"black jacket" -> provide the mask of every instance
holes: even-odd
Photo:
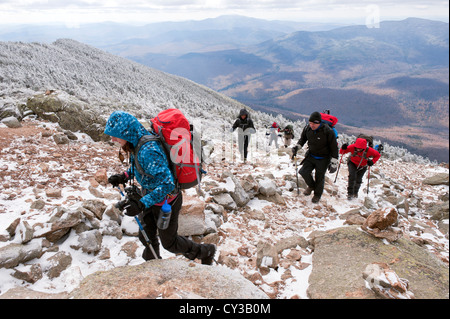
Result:
[[[246,109],[241,109],[240,113],[237,119],[233,125],[233,132],[236,128],[240,127],[244,132],[247,128],[251,128],[255,129],[254,126],[253,121],[250,119],[249,114]],[[246,117],[243,121],[241,117],[241,116],[246,114]]]
[[[306,125],[302,132],[301,136],[297,144],[300,144],[301,148],[308,141],[309,155],[317,157],[321,157],[328,158],[332,157],[338,159],[338,147],[335,135],[333,131],[328,125],[322,124],[317,130],[313,131],[309,125]]]

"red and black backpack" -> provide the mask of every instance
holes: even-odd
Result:
[[[187,189],[200,184],[200,181],[203,173],[201,159],[201,150],[196,150],[193,145],[201,145],[201,143],[194,143],[192,127],[187,119],[181,111],[177,109],[168,109],[159,113],[155,118],[151,119],[151,123],[152,129],[155,134],[143,136],[139,141],[135,151],[135,162],[137,170],[142,174],[147,176],[137,160],[137,155],[141,146],[147,142],[152,140],[156,140],[160,142],[166,154],[172,174],[178,187],[182,189]]]

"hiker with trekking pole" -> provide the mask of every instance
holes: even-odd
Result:
[[[157,233],[162,245],[166,250],[175,254],[180,253],[191,260],[198,258],[204,264],[212,265],[216,248],[211,244],[198,244],[183,236],[178,236],[178,218],[183,202],[181,187],[180,176],[174,177],[173,171],[168,164],[173,160],[166,153],[161,142],[154,131],[149,131],[131,114],[121,111],[115,111],[110,116],[106,124],[104,133],[110,136],[112,141],[118,143],[123,151],[127,153],[130,166],[126,172],[112,175],[107,181],[115,187],[129,183],[125,190],[126,194],[125,198],[115,206],[124,211],[127,216],[135,217],[140,229],[139,239],[145,247],[142,257],[146,260],[161,259]],[[140,184],[140,188],[134,184],[135,180]],[[177,109],[169,109],[170,113]]]
[[[314,192],[312,203],[318,203],[324,190],[325,176],[327,169],[332,173],[336,172],[338,161],[338,149],[335,132],[330,127],[322,122],[322,115],[318,112],[314,112],[310,115],[309,124],[303,130],[299,140],[292,150],[293,154],[292,159],[296,156],[298,149],[304,146],[305,143],[308,143],[308,151],[306,152],[304,160],[300,163],[302,166],[298,173],[303,177],[308,187],[303,194],[307,196]],[[312,174],[313,169],[315,172],[314,178]]]
[[[348,169],[349,173],[348,177],[347,198],[350,200],[357,198],[359,190],[361,186],[363,177],[366,171],[369,169],[368,179],[370,177],[370,167],[380,159],[381,154],[369,145],[373,143],[369,138],[369,143],[366,138],[358,137],[354,144],[348,145],[347,143],[343,144],[339,152],[341,154],[351,153],[348,163]]]

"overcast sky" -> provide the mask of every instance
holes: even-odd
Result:
[[[272,20],[314,21],[327,22],[347,22],[364,24],[369,20],[400,20],[409,17],[416,17],[443,21],[448,22],[449,1],[431,0],[315,0],[149,0],[4,0],[0,0],[0,23],[40,23],[63,22],[67,25],[75,27],[84,23],[109,21],[142,24],[165,21],[199,20],[227,14],[236,14]]]

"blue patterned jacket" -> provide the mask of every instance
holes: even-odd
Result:
[[[151,176],[140,174],[136,168],[134,162],[134,155],[130,154],[130,160],[131,166],[127,172],[130,176],[134,176],[146,194],[141,198],[141,202],[148,208],[163,201],[167,194],[171,193],[175,188],[174,180],[168,165],[167,158],[161,144],[157,141],[149,141],[141,147],[137,156],[138,161],[145,173]],[[126,112],[120,111],[114,111],[107,121],[104,133],[108,135],[123,139],[131,143],[135,148],[139,141],[142,136],[151,134],[144,127],[134,116]]]

